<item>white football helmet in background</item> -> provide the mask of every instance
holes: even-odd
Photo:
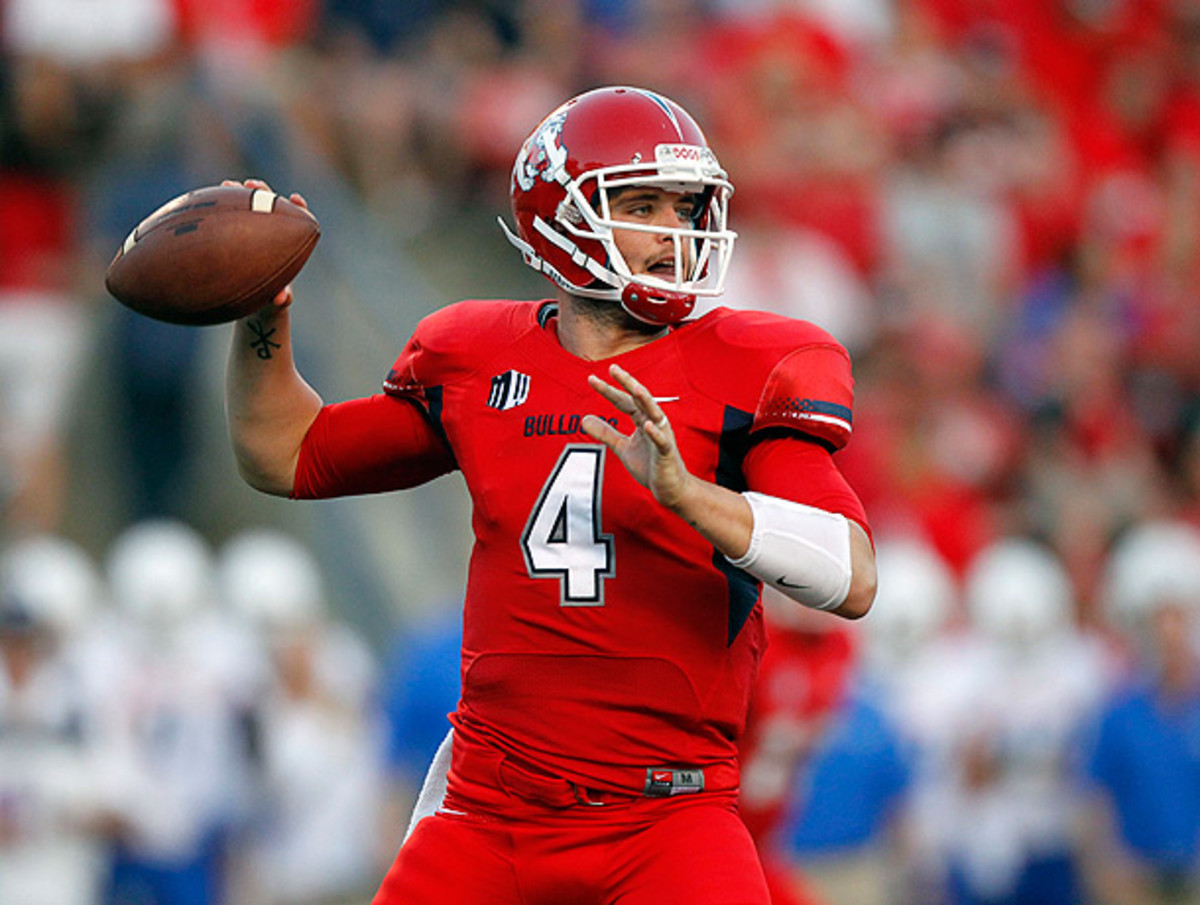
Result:
[[[973,626],[986,636],[1017,648],[1032,646],[1069,628],[1073,619],[1074,595],[1071,581],[1059,557],[1046,546],[1026,538],[1010,537],[995,542],[978,553],[969,565],[965,579],[965,593],[968,610]]]
[[[1200,531],[1183,521],[1153,520],[1134,527],[1118,540],[1108,558],[1105,577],[1106,602],[1111,616],[1122,622],[1134,622],[1167,604],[1171,604],[1194,608],[1200,607]]]
[[[111,545],[107,559],[107,569],[110,593],[116,605],[130,617],[155,626],[168,627],[198,615],[211,607],[215,599],[214,565],[212,547],[199,532],[184,523],[171,519],[150,519],[135,524],[125,530]]]
[[[245,530],[229,540],[221,549],[218,561],[218,578],[223,599],[233,612],[260,629],[277,630],[302,627],[321,619],[325,614],[325,590],[321,572],[311,551],[300,541],[282,532],[265,528]]]
[[[0,586],[26,608],[34,619],[45,624],[61,635],[71,635],[81,631],[95,615],[103,599],[103,584],[96,562],[80,544],[58,535],[44,534],[17,540],[5,547],[0,557]]]
[[[879,590],[869,619],[863,621],[868,656],[880,663],[906,661],[940,634],[954,615],[959,593],[955,578],[945,560],[937,550],[923,540],[908,537],[877,541],[876,560]]]
[[[254,528],[243,531],[226,542],[218,556],[218,577],[223,599],[231,614],[246,623],[274,658],[277,671],[284,662],[283,671],[292,674],[302,660],[328,700],[340,702],[351,708],[361,707],[371,694],[377,674],[373,653],[358,632],[331,613],[320,565],[311,548],[295,537],[273,528]]]

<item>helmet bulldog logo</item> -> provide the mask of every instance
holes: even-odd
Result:
[[[514,179],[523,191],[531,190],[539,176],[547,182],[553,182],[566,162],[568,153],[559,143],[567,113],[563,110],[548,117],[524,145],[514,167]]]

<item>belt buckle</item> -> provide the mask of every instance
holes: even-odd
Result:
[[[646,778],[643,793],[649,797],[669,797],[682,794],[693,794],[703,791],[705,784],[703,769],[690,768],[653,767],[646,769]]]

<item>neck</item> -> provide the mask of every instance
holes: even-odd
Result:
[[[559,308],[557,329],[559,341],[566,350],[581,358],[594,361],[614,357],[666,335],[668,327],[648,324],[633,317],[617,302],[580,298],[561,291],[558,295]]]

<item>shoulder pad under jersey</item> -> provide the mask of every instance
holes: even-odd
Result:
[[[753,412],[752,432],[773,428],[786,428],[801,432],[838,449],[848,442],[852,426],[853,386],[850,357],[844,347],[826,331],[812,323],[768,313],[719,308],[697,322],[698,327],[708,322],[706,329],[697,333],[696,342],[712,345],[711,352],[697,357],[701,362],[723,361],[722,369],[700,368],[692,376],[699,383],[721,382],[725,387],[735,387],[734,404]]]
[[[455,303],[428,315],[422,319],[383,382],[383,391],[389,395],[421,396],[425,388],[448,384],[474,373],[497,352],[509,346],[522,334],[537,327],[536,313],[541,302],[489,300],[472,300]]]

